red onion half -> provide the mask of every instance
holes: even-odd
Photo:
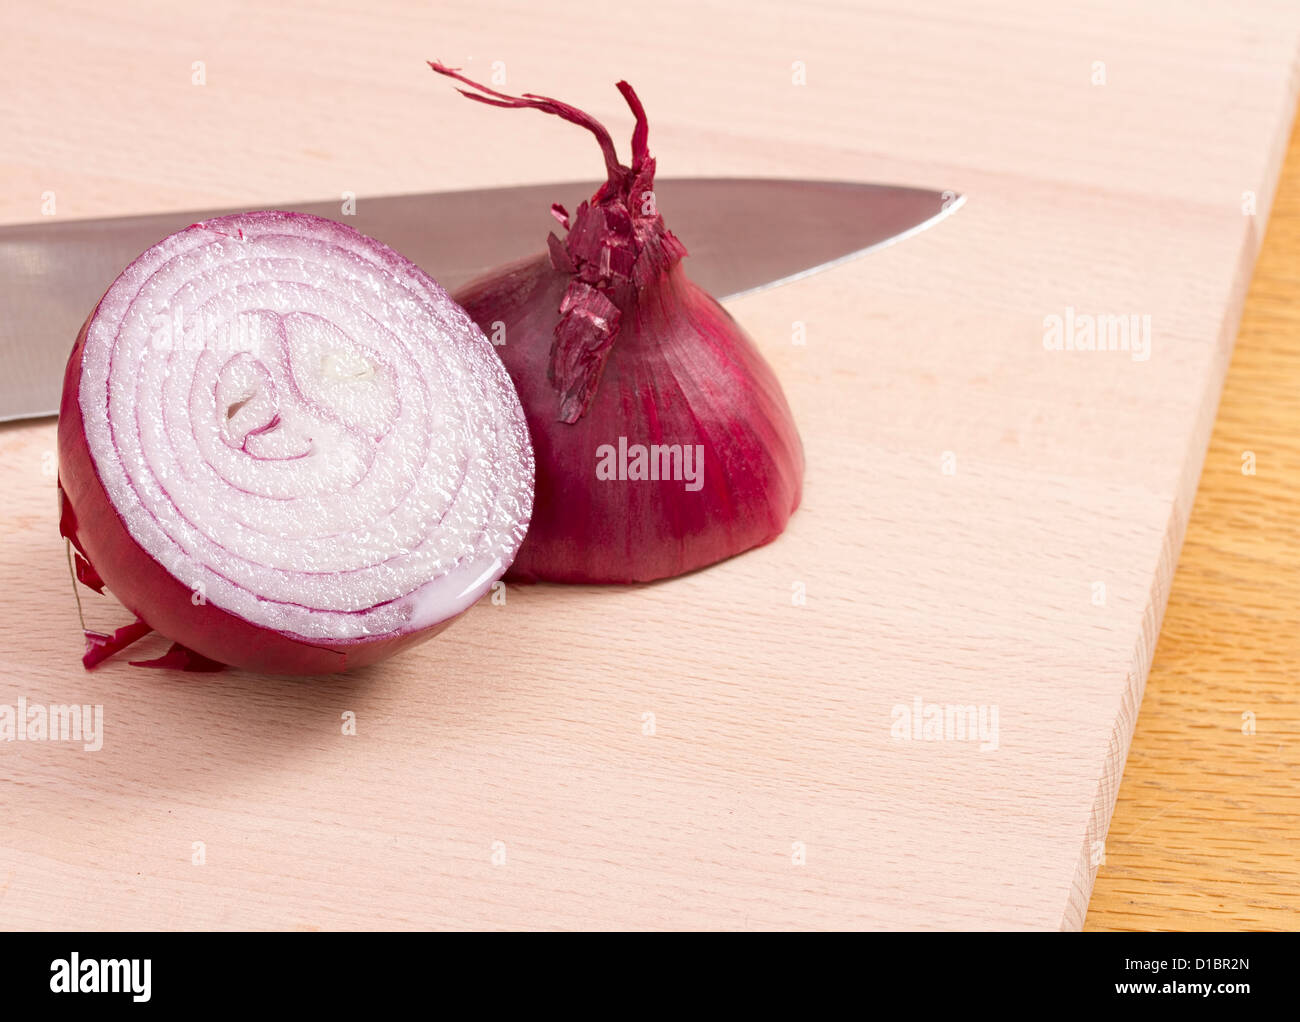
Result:
[[[178,644],[156,666],[206,667],[218,663],[276,673],[331,672],[376,661],[439,631],[481,597],[511,564],[526,531],[533,501],[533,458],[520,402],[486,337],[433,280],[390,248],[335,222],[295,213],[257,212],[194,224],[143,253],[110,287],[80,332],[67,367],[58,432],[64,532],[78,549],[78,576],[92,586],[100,580],[144,623],[92,641],[87,666],[152,628]]]
[[[579,125],[594,134],[603,155],[608,180],[573,213],[552,207],[567,236],[549,235],[547,253],[499,269],[459,289],[454,297],[493,340],[524,405],[537,459],[536,503],[529,532],[507,577],[524,581],[620,583],[656,580],[700,568],[777,538],[800,502],[804,467],[803,447],[780,384],[752,340],[718,301],[691,281],[681,265],[687,249],[667,228],[654,199],[655,160],[648,154],[646,113],[627,82],[617,84],[635,117],[631,166],[619,164],[609,132],[594,118],[562,102],[533,94],[512,97],[473,82],[453,69],[433,61],[432,69],[470,86],[462,95],[496,107],[536,109]]]

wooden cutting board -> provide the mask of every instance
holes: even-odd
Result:
[[[70,742],[0,742],[0,927],[951,927],[1078,928],[1083,917],[1296,98],[1300,11],[1293,3],[1085,3],[1058,14],[1021,2],[848,10],[826,5],[743,4],[731,12],[681,2],[593,18],[582,5],[484,12],[473,4],[261,5],[217,2],[182,12],[162,3],[3,10],[0,221],[36,220],[52,191],[60,218],[572,179],[592,174],[597,154],[584,134],[536,115],[492,111],[461,101],[419,63],[431,56],[590,108],[625,146],[629,125],[611,83],[625,76],[643,95],[663,175],[740,174],[891,181],[965,192],[969,205],[933,231],[834,271],[731,304],[784,380],[809,456],[805,503],[780,542],[691,577],[630,589],[513,587],[423,648],[351,676],[307,680],[149,673],[118,664],[82,673],[79,627],[54,513],[53,422],[0,427],[5,613],[0,703],[103,705],[104,747],[91,753]],[[1123,351],[1053,351],[1043,345],[1054,316],[1150,317],[1149,359]],[[903,714],[918,704],[996,710],[996,740],[903,738]],[[89,599],[90,622],[115,624],[112,603]]]

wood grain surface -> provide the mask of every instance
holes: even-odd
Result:
[[[1151,812],[1103,845],[1238,322],[1295,110],[1300,11],[1291,0],[1145,4],[1100,0],[1046,13],[1021,0],[982,4],[666,4],[590,18],[586,4],[97,4],[78,1],[0,11],[0,222],[37,220],[50,193],[62,218],[588,178],[598,157],[584,133],[546,118],[466,104],[420,64],[431,56],[587,107],[625,144],[630,125],[611,83],[632,80],[645,102],[662,175],[734,174],[890,181],[966,193],[968,205],[935,230],[828,273],[730,303],[783,380],[808,452],[806,501],[779,542],[688,578],[627,590],[512,586],[504,607],[483,603],[432,644],[350,677],[286,681],[235,672],[198,680],[112,665],[83,674],[76,611],[54,519],[53,424],[0,428],[2,703],[103,705],[104,748],[93,753],[67,742],[0,742],[0,927],[864,927],[1079,928],[1102,848],[1111,925],[1281,925],[1291,886],[1279,865],[1295,711],[1283,687],[1285,610],[1283,495],[1296,464],[1282,429],[1231,420],[1230,446],[1213,450],[1206,477],[1240,470],[1240,446],[1260,458],[1214,548],[1260,570],[1252,590],[1234,590],[1207,554],[1202,614],[1181,624],[1186,658],[1161,735],[1178,762],[1154,761],[1132,797]],[[1067,313],[1151,316],[1151,354],[1045,350],[1045,319]],[[890,726],[915,700],[998,710],[997,745],[896,738]],[[91,623],[115,622],[112,603],[90,599]],[[1254,737],[1230,735],[1244,710],[1257,713]],[[1153,892],[1173,882],[1189,893],[1176,907]],[[1218,616],[1251,620],[1254,632],[1223,632]]]
[[[1086,923],[1087,929],[1300,929],[1300,862],[1295,851],[1300,825],[1300,499],[1300,131],[1293,130],[1289,152],[1249,294],[1108,837]]]

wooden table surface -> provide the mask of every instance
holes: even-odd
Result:
[[[1295,129],[1247,302],[1178,566],[1086,922],[1087,929],[1300,929],[1300,584],[1300,131]]]
[[[643,93],[663,174],[847,178],[961,189],[978,198],[937,229],[855,263],[733,303],[785,385],[810,458],[807,499],[780,543],[669,584],[609,592],[553,587],[511,590],[507,607],[479,606],[434,643],[354,677],[302,682],[242,674],[179,683],[113,663],[87,676],[53,517],[52,424],[0,427],[1,589],[9,593],[1,700],[107,703],[112,739],[93,755],[43,742],[0,748],[0,927],[1079,927],[1092,881],[1088,847],[1105,825],[1207,430],[1227,345],[1294,108],[1298,18],[1291,0],[1186,4],[1104,0],[1042,13],[1025,0],[868,6],[668,3],[595,21],[586,5],[205,2],[67,3],[0,11],[0,224],[37,220],[48,193],[66,218],[590,178],[596,153],[575,128],[463,102],[419,63],[434,56],[487,76],[500,59],[511,89],[543,91],[591,108],[626,146],[627,118],[610,83],[625,76]],[[1296,927],[1300,882],[1286,842],[1296,830],[1297,507],[1297,250],[1300,182],[1293,159],[1244,323],[1086,923],[1093,928]],[[1043,350],[1043,314],[1072,307],[1152,313],[1158,325],[1149,362]],[[961,743],[892,741],[889,708],[917,696],[1002,706],[1003,745],[993,757]],[[1242,189],[1259,190],[1259,224],[1236,208]],[[1089,584],[1105,577],[1108,600],[1090,603]],[[794,322],[807,325],[807,345],[787,342]],[[340,735],[340,716],[354,711],[357,735]],[[91,624],[116,624],[96,602]],[[941,468],[956,447],[960,474]]]

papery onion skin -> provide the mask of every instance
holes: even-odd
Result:
[[[88,563],[80,572],[94,582],[101,578],[115,597],[149,627],[175,642],[166,656],[140,666],[156,666],[208,671],[222,664],[266,673],[300,675],[332,673],[373,664],[442,632],[467,609],[425,626],[395,629],[386,633],[334,639],[311,638],[259,624],[196,597],[195,593],[135,540],[128,524],[108,494],[88,442],[81,400],[86,339],[103,303],[103,299],[81,328],[66,368],[58,426],[59,479],[62,531]],[[404,265],[445,298],[445,293],[408,262]],[[401,257],[368,238],[363,240],[396,261]],[[525,440],[523,451],[531,484],[531,451]],[[265,213],[245,216],[295,218],[297,214]],[[334,223],[331,228],[363,237]],[[526,515],[519,527],[520,536],[527,523]],[[504,550],[507,564],[514,550]],[[486,579],[480,588],[487,589],[492,583]]]
[[[776,539],[799,504],[804,461],[801,444],[779,382],[753,343],[719,303],[687,279],[678,263],[626,309],[587,413],[572,424],[556,422],[557,394],[546,374],[560,300],[570,280],[541,255],[465,286],[453,296],[490,335],[495,323],[503,323],[505,343],[496,348],[519,392],[533,439],[537,479],[532,523],[506,579],[574,583],[625,583],[653,581],[698,569]],[[595,473],[597,447],[617,443],[620,435],[643,445],[696,443],[704,446],[703,486],[693,494],[676,482],[597,480]]]
[[[629,85],[618,85],[637,119],[631,167],[618,165],[605,129],[580,111],[533,93],[516,99],[478,85],[439,63],[433,69],[487,93],[489,98],[461,89],[463,95],[494,106],[536,108],[589,128],[601,144],[610,178],[573,216],[557,206],[553,212],[570,233],[563,242],[552,233],[548,253],[500,268],[460,288],[453,296],[491,338],[518,391],[533,439],[537,484],[532,523],[506,579],[574,583],[628,583],[652,581],[699,569],[779,537],[801,500],[804,453],[790,409],[775,375],[749,336],[717,300],[689,280],[680,262],[686,248],[668,231],[653,204],[654,159],[648,154],[645,114]],[[692,444],[704,449],[702,486],[692,493],[679,482],[596,478],[597,451],[622,439],[640,446]],[[585,319],[563,316],[576,305]]]

